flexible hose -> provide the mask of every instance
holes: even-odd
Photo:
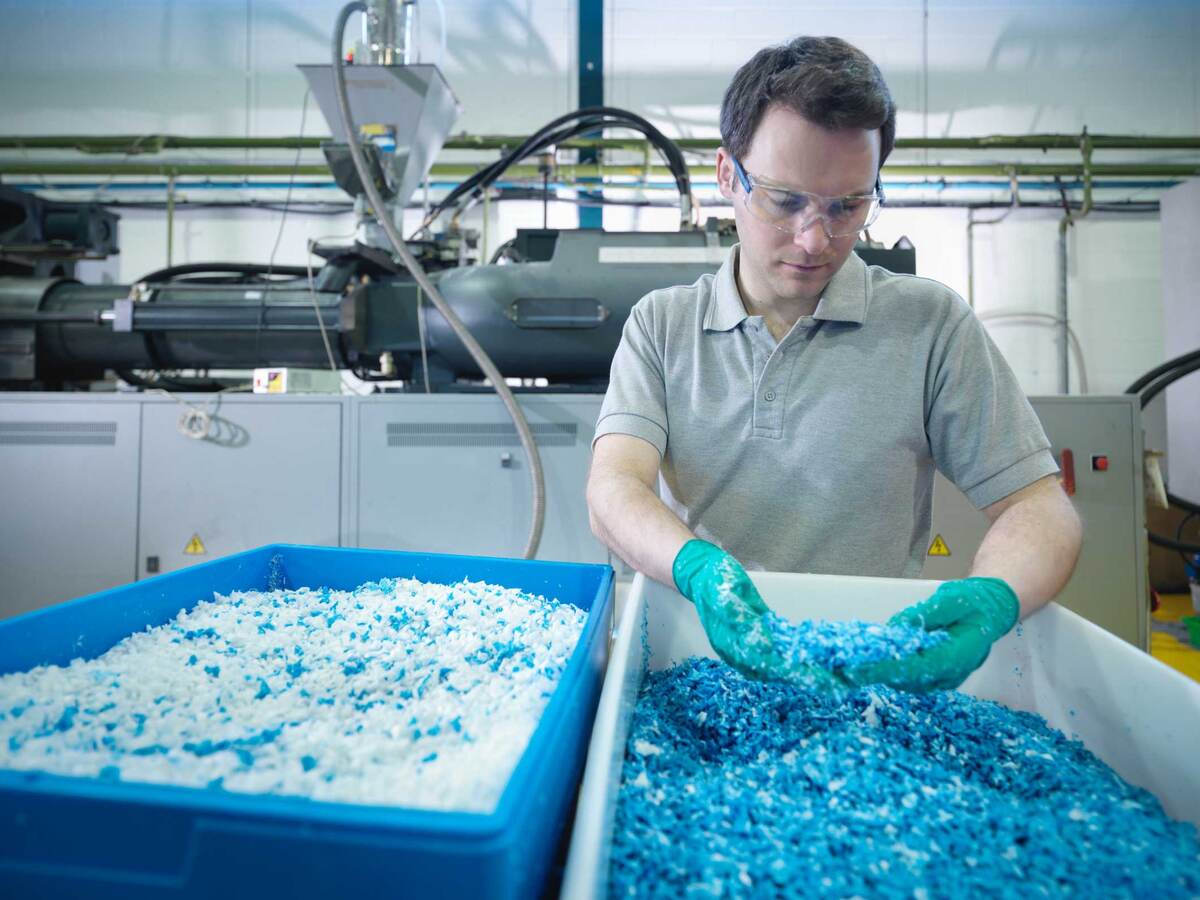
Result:
[[[1200,360],[1200,348],[1170,360],[1144,374],[1126,389],[1125,393],[1132,394],[1141,394],[1146,387],[1157,378],[1196,360]],[[1145,398],[1142,404],[1143,408],[1158,391]]]
[[[305,276],[305,268],[301,266],[273,266],[261,264],[244,263],[212,262],[177,265],[152,272],[142,277],[138,282],[149,283],[168,282],[181,276],[198,274],[213,275],[267,275],[274,274],[294,278],[299,278]]]
[[[690,174],[681,150],[678,146],[651,123],[635,113],[615,107],[598,106],[582,108],[558,117],[540,128],[514,149],[459,184],[431,209],[419,230],[424,230],[444,211],[456,203],[461,197],[491,184],[510,166],[550,144],[560,142],[578,134],[607,127],[623,127],[632,129],[644,134],[663,157],[671,171],[680,195],[681,223],[685,224],[696,204],[691,188]]]
[[[362,0],[353,0],[339,12],[334,31],[332,46],[333,71],[340,119],[345,132],[352,159],[371,207],[395,252],[415,279],[421,289],[465,346],[475,363],[491,382],[511,417],[529,464],[532,502],[532,518],[529,535],[523,555],[527,559],[536,557],[544,522],[545,489],[542,462],[528,422],[499,370],[444,298],[407,247],[403,238],[387,213],[385,204],[371,178],[351,114],[342,62],[342,50],[345,28],[350,16],[356,12],[365,13],[366,7]]]
[[[995,311],[979,313],[978,318],[982,321],[1004,321],[1027,320],[1035,322],[1044,322],[1049,325],[1062,325],[1066,323],[1060,316],[1034,311]],[[1067,323],[1066,329],[1072,352],[1075,358],[1076,366],[1080,384],[1080,393],[1085,394],[1089,393],[1089,387],[1086,367],[1081,344],[1073,328]]]
[[[1144,409],[1150,401],[1174,382],[1200,369],[1200,348],[1170,360],[1146,373],[1127,388],[1126,393],[1138,395],[1140,403],[1140,407]],[[1158,545],[1183,552],[1200,553],[1200,545],[1182,542],[1150,531],[1148,535],[1150,541]],[[1167,498],[1169,502],[1189,513],[1200,514],[1200,505],[1167,491]]]

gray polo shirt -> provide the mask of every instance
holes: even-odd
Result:
[[[722,546],[750,569],[916,578],[922,567],[930,536],[932,487],[935,465],[980,509],[1057,470],[1044,430],[1005,361],[965,302],[941,283],[868,266],[853,253],[828,284],[812,317],[802,317],[780,343],[775,341],[761,316],[748,316],[735,283],[736,246],[720,270],[693,283],[651,292],[634,305],[612,364],[610,384],[597,425],[596,438],[613,432],[637,436],[653,444],[661,454],[660,496],[697,536]]]

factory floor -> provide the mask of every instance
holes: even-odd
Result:
[[[1151,632],[1151,654],[1163,663],[1195,680],[1200,682],[1200,651],[1189,643],[1186,636],[1186,629],[1181,623],[1182,617],[1196,615],[1189,594],[1165,594],[1159,596],[1159,608],[1152,613]]]

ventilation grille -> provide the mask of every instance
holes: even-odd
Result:
[[[388,423],[387,428],[387,446],[394,447],[519,447],[520,443],[514,425],[499,423]],[[577,435],[577,423],[535,423],[529,426],[539,447],[574,446]]]
[[[37,422],[7,421],[0,423],[0,445],[25,445],[38,446],[61,445],[116,445],[117,422],[93,422],[45,421]]]

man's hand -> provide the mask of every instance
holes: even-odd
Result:
[[[673,576],[679,591],[693,602],[711,645],[721,659],[747,677],[763,680],[785,680],[819,688],[836,690],[845,686],[832,672],[789,664],[777,648],[766,626],[765,617],[769,610],[753,583],[737,560],[717,546],[695,538],[685,544],[676,556],[673,566]]]
[[[1018,621],[1021,603],[1007,582],[997,578],[972,577],[943,583],[931,597],[894,615],[889,623],[920,627],[930,632],[944,631],[949,637],[931,648],[903,658],[884,661],[842,671],[842,676],[853,685],[884,684],[900,690],[915,692],[955,689],[985,661],[993,643],[1009,631]]]

